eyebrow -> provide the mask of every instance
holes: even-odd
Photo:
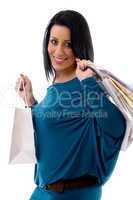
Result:
[[[56,37],[52,36],[50,36],[50,38],[54,38],[54,39],[58,40]],[[71,42],[71,40],[65,40],[63,41],[67,41]]]

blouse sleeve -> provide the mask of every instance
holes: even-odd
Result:
[[[88,101],[87,102],[86,108],[93,113],[94,119],[93,117],[96,136],[96,144],[95,148],[96,150],[95,154],[96,154],[97,171],[99,183],[101,185],[105,184],[112,174],[116,164],[120,150],[121,144],[122,143],[126,127],[126,121],[123,115],[119,109],[109,100],[107,96],[107,92],[105,90],[96,79],[95,77],[89,77],[82,80],[81,79],[81,83],[84,89],[86,89],[82,91],[86,92],[87,97],[87,99],[85,95],[85,99]]]
[[[34,107],[34,106],[38,104],[38,101],[36,99],[35,102],[32,104],[31,109],[31,111]]]
[[[117,138],[121,136],[124,136],[124,134],[126,127],[126,121],[123,115],[116,105],[114,104],[108,99],[107,94],[107,93],[93,75],[92,77],[88,77],[82,80],[81,81],[81,85],[83,86],[84,90],[83,90],[86,94],[87,95],[86,100],[87,108],[89,108],[96,119],[97,122],[101,129],[108,134],[113,137]]]

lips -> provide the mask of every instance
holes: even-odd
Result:
[[[66,59],[67,58],[63,59],[65,58],[60,58],[54,57],[55,62],[58,64],[59,64],[63,63]]]

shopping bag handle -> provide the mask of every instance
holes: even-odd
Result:
[[[102,67],[99,67],[98,65],[98,67],[93,63],[90,61],[88,61],[87,67],[91,69],[95,72],[97,76],[100,80],[102,82],[105,78],[114,79],[114,81],[116,81],[123,87],[130,92],[133,93],[133,89],[128,86],[130,85],[128,85],[120,79],[117,77],[111,72]]]
[[[22,82],[24,93],[25,103],[25,107],[29,108],[27,107],[29,107],[26,95],[26,92],[23,79],[21,78],[20,77],[20,82],[19,86],[17,90],[17,93],[19,93],[20,87],[21,86],[21,82]]]
[[[97,66],[93,63],[89,61],[88,60],[87,67],[88,68],[89,68],[95,72],[98,78],[102,81],[103,79],[103,75],[101,70],[99,69],[97,68],[99,67],[95,67]]]

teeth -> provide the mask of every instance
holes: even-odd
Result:
[[[63,62],[64,60],[63,59],[59,59],[55,58],[55,61],[59,62]]]
[[[63,59],[55,58],[57,61],[63,61]]]

